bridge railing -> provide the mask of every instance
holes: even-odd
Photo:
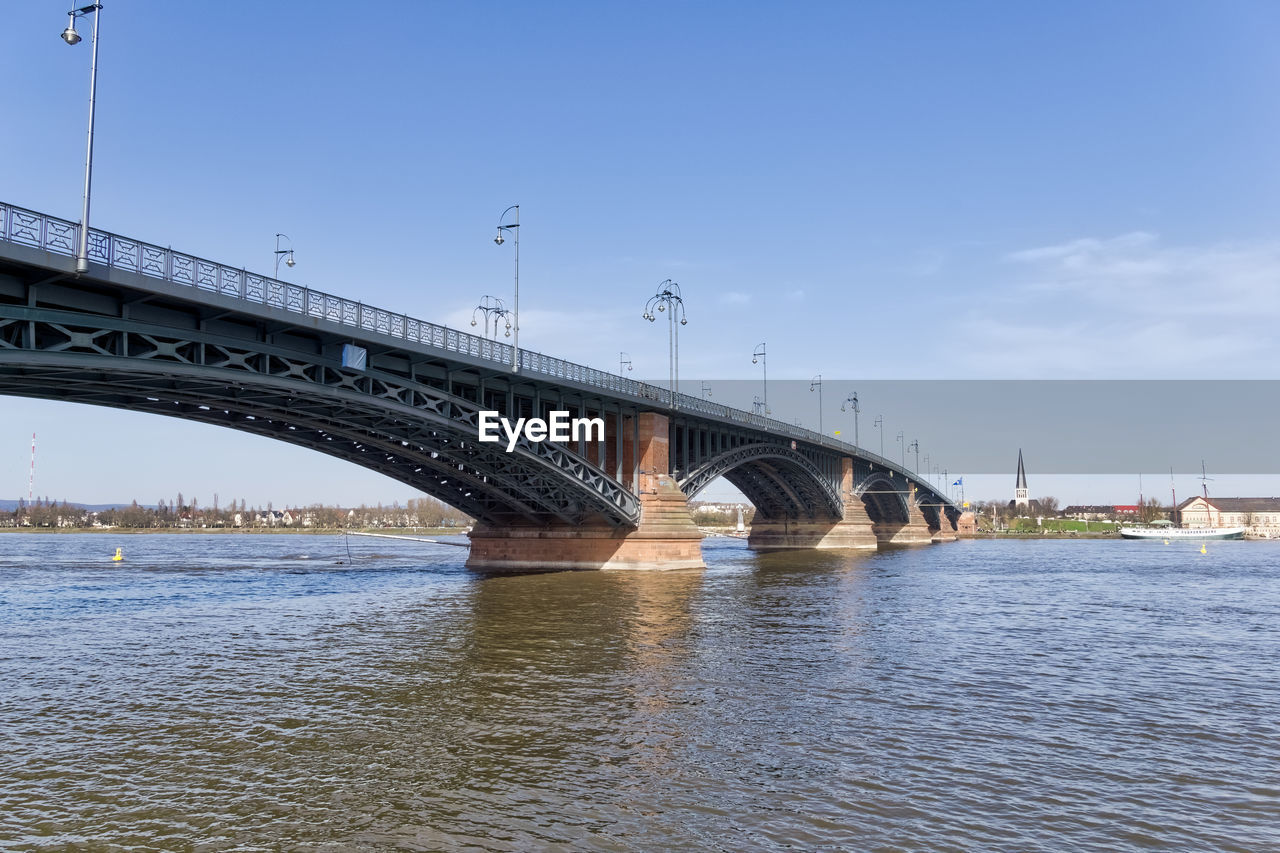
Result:
[[[432,348],[508,365],[513,362],[513,349],[510,345],[352,300],[103,231],[89,229],[88,258],[101,265],[362,330],[381,334]],[[519,353],[520,371],[569,381],[679,410],[733,421],[845,453],[853,454],[918,481],[920,476],[883,457],[816,432],[757,414],[662,388],[522,348]],[[0,202],[0,240],[68,257],[75,256],[80,224]]]

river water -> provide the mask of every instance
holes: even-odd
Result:
[[[462,569],[462,549],[418,543],[324,536],[0,534],[0,848],[18,850],[714,850],[995,851],[1280,850],[1280,542],[1182,544],[1064,541],[966,542],[857,556],[821,552],[755,556],[734,539],[706,540],[707,571],[479,577]],[[126,550],[123,565],[108,560],[118,544]]]

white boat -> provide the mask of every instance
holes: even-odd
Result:
[[[1235,540],[1244,538],[1245,527],[1218,527],[1184,528],[1152,525],[1146,526],[1121,527],[1119,531],[1121,537],[1128,539],[1144,539],[1192,541],[1211,540]]]

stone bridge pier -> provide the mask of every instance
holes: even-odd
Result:
[[[636,491],[642,507],[638,527],[615,527],[602,520],[599,524],[497,527],[479,524],[470,532],[471,545],[467,568],[485,571],[511,571],[705,568],[700,545],[702,537],[692,519],[687,499],[670,474],[669,422],[666,415],[644,411],[637,415],[639,482],[631,483],[629,474],[625,484]],[[623,467],[627,472],[633,468],[628,447]],[[623,429],[632,429],[629,417]]]
[[[933,542],[936,523],[932,530],[928,519],[916,500],[916,487],[911,483],[906,496],[906,523],[899,520],[882,520],[874,525],[875,534],[879,543],[893,545],[904,545],[927,544]]]

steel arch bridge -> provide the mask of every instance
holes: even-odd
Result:
[[[851,498],[860,501],[873,523],[906,525],[922,519],[931,529],[952,530],[960,512],[946,496],[887,459],[802,428],[526,350],[516,353],[505,344],[107,232],[90,230],[90,272],[77,277],[72,259],[79,225],[15,206],[0,203],[0,394],[62,400],[159,414],[223,426],[317,450],[390,476],[462,510],[490,528],[543,529],[559,526],[595,526],[623,536],[641,526],[647,473],[668,476],[689,499],[721,476],[744,492],[765,520],[833,520],[847,515]],[[562,411],[605,420],[605,439],[562,444],[521,440],[510,454],[503,445],[476,441],[479,411],[493,410],[513,419]],[[658,415],[665,444],[664,470],[646,469],[645,415]],[[847,481],[845,460],[852,460],[852,484]]]

